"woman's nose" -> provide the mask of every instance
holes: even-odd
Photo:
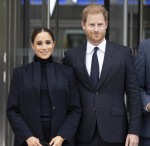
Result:
[[[46,44],[43,44],[42,49],[47,49],[47,48]]]

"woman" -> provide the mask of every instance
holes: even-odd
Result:
[[[77,85],[74,74],[71,68],[67,66],[54,62],[52,55],[54,48],[55,44],[53,32],[46,28],[37,28],[32,34],[31,39],[32,43],[32,47],[35,53],[34,61],[24,66],[15,69],[13,74],[7,103],[7,114],[9,122],[15,135],[15,139],[14,146],[42,146],[42,142],[46,142],[53,146],[74,146],[74,136],[80,119],[81,113],[80,101],[79,96]]]

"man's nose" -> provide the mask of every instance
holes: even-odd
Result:
[[[94,27],[94,31],[98,31],[99,28],[96,24]]]

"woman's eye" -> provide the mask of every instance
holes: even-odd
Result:
[[[52,43],[49,41],[46,42],[47,46],[48,45]]]
[[[41,46],[43,44],[41,42],[37,42],[37,45]]]

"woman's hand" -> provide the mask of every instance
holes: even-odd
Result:
[[[55,137],[51,140],[49,144],[51,145],[49,146],[62,146],[62,144],[64,140],[65,139],[60,136],[57,136]]]
[[[31,136],[33,137],[29,137],[26,141],[28,146],[42,146],[40,143],[39,139],[35,137]]]

